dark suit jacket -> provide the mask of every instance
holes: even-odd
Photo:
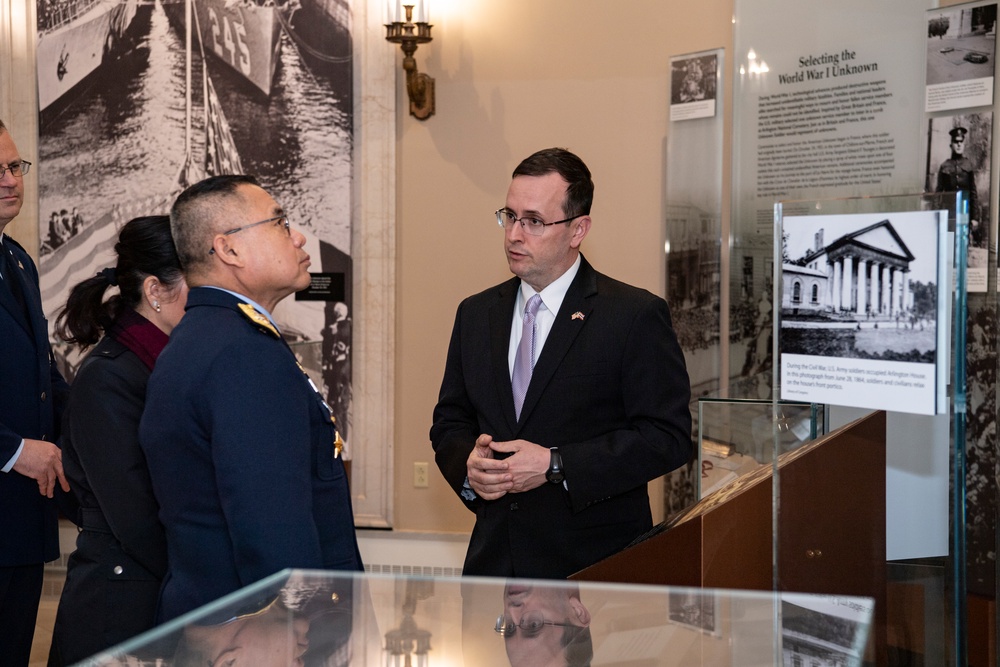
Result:
[[[5,278],[18,281],[27,303],[28,319],[17,304],[6,285],[0,284],[0,466],[6,464],[17,450],[23,438],[55,442],[62,407],[69,389],[52,358],[48,336],[48,326],[41,307],[37,269],[25,250],[10,238],[4,238],[2,248],[10,252],[17,268]],[[12,471],[0,476],[0,567],[36,564],[53,560],[59,556],[56,502],[40,495],[36,481]]]
[[[174,330],[151,375],[139,432],[167,536],[168,570],[161,593],[157,620],[165,621],[286,568],[360,570],[362,566],[355,536],[350,496],[342,459],[334,457],[334,429],[329,413],[283,339],[255,324],[238,309],[239,299],[219,289],[201,287],[190,290],[186,315]]]
[[[524,439],[546,447],[558,446],[565,466],[566,486],[548,483],[525,493],[510,493],[495,501],[465,500],[477,516],[465,564],[465,574],[549,578],[563,578],[617,551],[652,526],[646,483],[687,462],[692,451],[688,377],[665,300],[596,272],[585,259],[569,289],[534,368],[519,423],[515,419],[508,360],[510,332],[520,280],[515,278],[464,300],[458,309],[439,398],[430,435],[441,471],[460,497],[467,473],[466,462],[478,435],[486,432],[498,441]]]
[[[150,371],[138,356],[113,338],[105,337],[91,352],[75,377],[64,421],[64,432],[61,440],[64,470],[82,509],[81,531],[77,538],[76,549],[69,559],[67,576],[54,627],[50,664],[73,664],[153,627],[160,583],[166,571],[166,541],[143,452],[139,446],[138,433]]]

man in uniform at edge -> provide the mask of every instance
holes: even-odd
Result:
[[[190,291],[185,316],[172,333],[150,379],[140,433],[167,538],[168,571],[162,586],[157,619],[161,623],[285,568],[361,570],[348,486],[335,425],[328,407],[281,336],[270,314],[281,299],[308,286],[310,258],[303,249],[305,237],[290,227],[286,213],[252,177],[234,175],[209,178],[186,189],[171,209],[171,230]]]
[[[28,666],[43,578],[43,564],[59,557],[57,507],[53,498],[57,483],[63,491],[69,491],[56,442],[58,424],[69,390],[52,357],[39,289],[37,269],[25,250],[2,232],[20,212],[24,195],[23,179],[31,164],[22,159],[6,126],[0,120],[0,341],[0,479],[0,664]]]
[[[652,526],[646,483],[688,462],[692,451],[688,377],[665,300],[596,272],[579,251],[589,230],[593,185],[588,167],[569,150],[554,148],[536,152],[515,169],[504,206],[495,215],[504,232],[506,257],[514,278],[464,300],[458,309],[430,435],[441,473],[477,517],[464,566],[464,574],[562,579],[622,549]],[[534,363],[528,380],[521,380],[525,358]]]

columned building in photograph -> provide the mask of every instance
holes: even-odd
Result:
[[[915,258],[887,218],[860,230],[841,236],[828,245],[823,245],[824,229],[815,233],[814,249],[797,262],[813,272],[826,273],[825,289],[818,307],[812,307],[837,314],[850,314],[861,317],[893,317],[913,307],[909,283],[910,262]],[[792,282],[790,288],[794,297],[796,272],[790,274]]]

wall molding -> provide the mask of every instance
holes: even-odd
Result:
[[[381,3],[376,0],[361,0],[354,3],[355,103],[352,250],[354,272],[353,385],[354,399],[351,434],[352,460],[352,493],[357,526],[391,527],[393,520],[392,494],[394,469],[395,303],[396,247],[395,214],[396,189],[395,128],[396,50],[385,41]]]

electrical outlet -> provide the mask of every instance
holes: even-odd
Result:
[[[427,462],[414,462],[414,479],[413,481],[414,487],[421,488],[427,488],[429,484],[429,467]]]

